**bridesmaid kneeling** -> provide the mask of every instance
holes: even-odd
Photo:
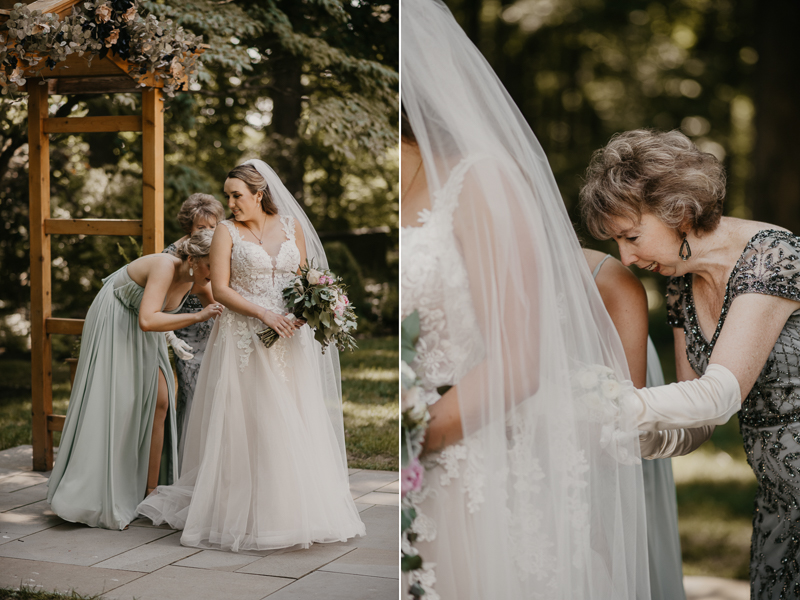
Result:
[[[208,257],[213,231],[205,230],[180,243],[177,256],[154,254],[139,258],[103,280],[104,285],[89,308],[83,328],[81,351],[57,458],[49,481],[47,499],[56,514],[66,520],[111,529],[124,529],[134,519],[137,504],[159,483],[171,483],[178,475],[174,388],[164,332],[182,328],[219,315],[223,307],[213,303],[196,314],[177,314],[191,289],[207,286],[211,280]]]

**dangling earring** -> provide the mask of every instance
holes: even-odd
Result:
[[[683,262],[688,260],[692,255],[691,249],[689,245],[688,241],[685,236],[679,250],[679,255]]]
[[[193,269],[190,265],[189,270],[189,274],[191,278],[193,275]]]

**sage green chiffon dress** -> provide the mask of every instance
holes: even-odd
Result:
[[[104,279],[104,284],[88,311],[83,330],[80,355],[58,454],[48,485],[47,499],[55,513],[64,520],[110,529],[123,530],[135,517],[137,504],[145,497],[153,420],[156,407],[159,369],[164,373],[169,392],[169,405],[165,428],[159,484],[170,484],[178,477],[177,440],[174,382],[164,332],[142,332],[138,322],[138,313],[144,290],[129,277],[126,266]]]

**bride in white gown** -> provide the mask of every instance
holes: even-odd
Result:
[[[595,285],[542,148],[497,77],[440,0],[403,0],[402,55],[401,309],[404,317],[418,311],[420,332],[413,364],[431,413],[421,459],[426,467],[424,487],[406,496],[418,509],[402,550],[422,557],[422,568],[410,571],[408,585],[419,584],[428,600],[649,600],[650,592],[639,430],[646,432],[643,444],[673,451],[689,439],[682,428],[724,423],[741,405],[740,383],[730,369],[713,362],[700,379],[654,388],[633,389],[622,344]]]
[[[286,320],[282,291],[308,257],[317,266],[328,267],[319,239],[303,211],[273,171],[263,161],[249,161],[230,172],[225,189],[234,218],[218,226],[212,246],[212,258],[219,270],[212,279],[216,299],[227,307],[214,325],[200,371],[188,425],[180,478],[174,485],[160,487],[140,504],[137,511],[157,524],[165,523],[182,530],[182,545],[230,550],[265,550],[345,540],[366,533],[349,491],[342,417],[340,373],[336,350],[323,354],[309,327]],[[255,335],[267,323],[282,336],[272,348],[266,349]]]
[[[402,155],[401,306],[404,317],[417,310],[421,322],[414,367],[432,413],[425,444],[425,487],[411,495],[419,511],[412,527],[424,568],[412,573],[409,582],[421,585],[430,600],[645,600],[650,597],[645,529],[644,496],[635,422],[618,406],[628,371],[622,346],[594,284],[543,151],[498,79],[440,1],[403,0],[401,95],[404,113]]]

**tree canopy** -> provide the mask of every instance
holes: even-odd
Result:
[[[447,0],[459,20],[493,66],[523,112],[546,151],[568,207],[574,208],[582,176],[592,151],[604,145],[613,133],[636,128],[680,129],[702,149],[715,155],[725,164],[729,177],[726,214],[748,218],[764,203],[793,203],[800,210],[800,190],[792,197],[768,197],[751,186],[754,175],[753,152],[757,135],[770,135],[767,131],[755,131],[755,113],[769,113],[774,109],[765,98],[757,106],[755,81],[759,71],[769,68],[765,61],[798,61],[787,53],[781,58],[765,57],[760,32],[767,26],[775,27],[777,15],[765,19],[766,7],[749,0]],[[777,223],[800,231],[800,216],[793,222]],[[781,0],[786,16],[799,12]],[[785,126],[797,127],[798,118],[786,120]]]

